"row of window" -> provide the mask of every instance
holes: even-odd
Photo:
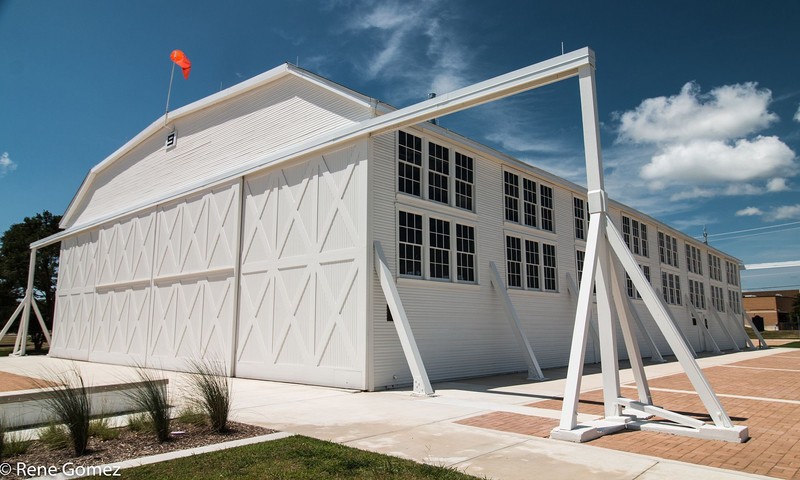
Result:
[[[557,261],[555,245],[533,240],[525,239],[516,236],[506,235],[506,242],[507,280],[508,287],[530,290],[557,291]]]
[[[647,225],[636,220],[622,215],[623,239],[630,250],[635,254],[640,255],[645,257],[649,257],[648,243],[647,238]]]
[[[547,185],[539,184],[537,198],[537,182],[522,176],[522,184],[520,189],[520,175],[504,170],[504,180],[505,220],[548,231],[554,231],[554,216],[553,189]]]
[[[398,137],[398,192],[474,212],[474,159],[450,148],[400,130]],[[402,212],[400,229],[405,239],[400,241],[401,274],[405,275],[447,280],[451,279],[451,258],[456,258],[455,267],[458,281],[475,282],[474,261],[475,250],[474,227],[456,223],[456,246],[451,248],[451,221],[431,218],[427,226],[428,244],[423,250],[423,231],[421,215]],[[504,170],[504,216],[507,221],[551,232],[555,231],[553,189],[530,178]],[[622,215],[622,232],[625,243],[634,254],[649,257],[647,225],[633,218]],[[658,232],[659,255],[661,263],[679,268],[677,239],[669,234]],[[588,222],[586,200],[574,196],[573,203],[575,239],[585,240]],[[700,248],[686,244],[687,269],[691,272],[702,276],[703,271]],[[710,278],[722,282],[720,257],[708,253]],[[738,265],[726,260],[726,276],[729,284],[739,286]],[[680,297],[668,293],[681,291],[679,281],[673,281],[674,287],[666,286],[665,301],[680,304]],[[582,271],[582,258],[577,258],[579,281]],[[527,250],[520,240],[520,252]],[[523,284],[521,272],[519,286]],[[549,290],[546,285],[540,289]]]
[[[451,221],[430,217],[424,222],[424,215],[403,211],[398,213],[398,254],[399,274],[404,276],[443,280],[453,280],[451,272],[452,268],[451,258],[455,258],[456,282],[475,283],[475,230],[473,226],[455,223],[455,242],[451,241]],[[428,238],[427,245],[424,238]]]
[[[470,157],[430,141],[424,142],[422,138],[400,131],[398,138],[398,191],[407,194],[422,198],[423,188],[423,178],[426,178],[427,190],[425,199],[471,211],[473,210],[474,196],[474,159]],[[427,162],[423,163],[423,143],[427,144]],[[456,167],[451,170],[451,163]],[[451,191],[455,191],[455,195],[451,195]],[[427,171],[427,176],[422,175]]]
[[[402,276],[468,283],[475,283],[475,227],[455,222],[455,242],[451,242],[453,222],[439,218],[403,211],[398,212],[398,254],[399,272]],[[512,235],[506,235],[507,284],[509,288],[554,292],[558,290],[556,245]],[[662,270],[662,295],[667,304],[682,305],[680,275]],[[704,282],[688,279],[689,301],[697,308],[706,309],[705,288]],[[711,303],[718,311],[725,312],[723,289],[711,284]],[[741,313],[740,295],[737,291],[728,290],[728,301],[735,313]],[[576,262],[578,282],[582,280],[585,252],[576,249]],[[627,294],[631,298],[642,299],[630,278],[626,273]],[[651,271],[648,265],[640,265],[646,280],[651,281]],[[456,274],[454,280],[451,272],[454,267]]]
[[[675,267],[679,267],[677,242],[676,238],[663,232],[658,232],[658,239],[660,262]]]
[[[697,308],[704,309],[706,308],[704,286],[702,282],[690,279],[688,281],[690,301],[693,306]]]
[[[701,253],[700,249],[690,244],[686,244],[686,251],[687,267],[689,272],[701,275],[703,274]]]

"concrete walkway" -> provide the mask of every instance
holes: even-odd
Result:
[[[546,370],[549,381],[534,383],[526,381],[522,375],[509,375],[435,384],[436,397],[416,397],[403,390],[366,393],[339,389],[242,379],[234,379],[234,416],[236,420],[438,465],[452,466],[475,476],[502,479],[556,478],[665,479],[767,478],[729,470],[724,470],[602,448],[587,444],[572,444],[543,438],[464,425],[455,422],[495,411],[557,418],[557,411],[524,406],[535,401],[563,395],[564,369]],[[56,370],[77,366],[91,386],[135,379],[133,370],[125,367],[83,362],[74,362],[44,357],[0,358],[0,371],[41,378],[43,369]],[[787,350],[772,349],[701,358],[698,363],[704,368],[773,355]],[[652,379],[681,372],[680,366],[673,362],[646,366],[648,377]],[[601,387],[601,379],[596,367],[587,366],[588,375],[584,377],[583,392]],[[184,385],[180,373],[164,372],[174,389],[176,402],[180,402],[180,392]],[[622,383],[633,381],[629,370],[621,370]]]

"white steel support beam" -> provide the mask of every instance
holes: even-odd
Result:
[[[666,361],[663,356],[650,333],[645,327],[634,306],[631,300],[627,295],[623,295],[626,301],[630,315],[630,318],[636,323],[637,327],[646,339],[650,349],[651,361],[661,363],[665,363]]]
[[[680,363],[716,426],[728,428],[733,426],[730,419],[699,366],[694,360],[692,353],[681,335],[668,310],[660,300],[639,268],[634,257],[626,247],[620,234],[609,220],[608,239],[612,248],[617,254],[623,266],[628,273],[642,297],[674,354]]]
[[[672,427],[674,433],[740,442],[748,438],[748,427],[734,426],[693,357],[693,352],[674,322],[667,308],[658,297],[608,216],[599,138],[599,124],[593,62],[579,68],[579,81],[586,166],[590,222],[584,266],[584,277],[579,291],[571,350],[560,423],[551,433],[551,438],[583,442],[632,425],[633,418],[621,416],[621,408],[625,406],[642,412],[645,416],[660,412],[662,417],[683,420],[682,416],[649,404],[649,394],[640,357],[632,362],[640,395],[645,402],[636,402],[620,397],[620,391],[615,334],[613,320],[619,314],[630,357],[639,356],[638,349],[625,309],[627,305],[619,298],[622,294],[612,263],[615,256],[631,280],[693,385],[714,423],[710,426],[696,420]],[[593,425],[577,425],[577,410],[586,345],[592,288],[597,286],[598,326],[600,338],[605,419],[600,423]]]
[[[582,380],[588,330],[591,314],[591,306],[597,260],[596,248],[601,218],[600,213],[591,213],[590,217],[589,228],[587,235],[587,247],[584,261],[583,280],[580,286],[579,290],[571,348],[559,429],[565,431],[574,430],[577,426],[577,408]]]
[[[430,396],[434,394],[411,328],[410,324],[388,265],[381,245],[379,241],[374,241],[374,262],[379,281],[393,319],[404,354],[413,378],[413,390],[415,394]]]
[[[719,315],[714,306],[713,305],[708,308],[710,315],[714,320],[721,328],[724,334],[729,341],[733,347],[734,351],[738,352],[742,350],[739,347],[736,340],[730,331],[725,324],[723,320]]]
[[[577,300],[579,292],[578,286],[568,271],[566,274],[567,283],[567,287],[569,295],[574,299],[577,305]],[[595,327],[590,318],[588,325],[589,332],[592,338],[595,349],[599,351],[599,336],[597,331]]]
[[[0,340],[4,337],[11,327],[16,318],[19,316],[24,307],[24,302],[20,302],[6,323],[2,330],[0,330]]]
[[[528,379],[533,380],[544,380],[545,378],[528,339],[521,327],[519,317],[508,293],[507,288],[503,280],[495,263],[490,261],[490,269],[492,272],[491,282],[495,289],[501,297],[502,303],[511,327],[515,339],[528,367]]]
[[[18,356],[22,356],[26,354],[27,340],[31,307],[33,300],[33,295],[35,268],[37,253],[37,248],[31,248],[29,263],[29,267],[26,290],[23,302],[23,311],[19,326],[15,347],[11,355]],[[43,325],[44,330],[46,330]]]
[[[618,315],[622,333],[634,379],[637,386],[637,392],[641,403],[652,404],[652,399],[646,376],[636,333],[632,326],[631,321],[632,313],[629,308],[629,303],[625,301],[628,296],[622,292],[618,271],[612,261],[611,276],[612,294]]]
[[[759,342],[759,348],[770,348],[766,342],[763,337],[755,326],[751,318],[744,311],[742,314],[743,318],[753,331],[757,338]]]

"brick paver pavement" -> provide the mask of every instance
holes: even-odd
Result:
[[[733,422],[749,426],[750,440],[740,444],[698,439],[655,432],[625,431],[594,440],[590,443],[595,446],[727,469],[771,476],[778,478],[800,478],[800,372],[787,371],[800,363],[800,352],[790,352],[761,359],[746,360],[727,367],[711,367],[704,370]],[[685,375],[679,373],[650,381],[654,404],[707,421],[711,421]],[[554,419],[506,412],[494,412],[459,421],[463,424],[542,437],[547,437],[558,422]],[[587,414],[602,415],[602,391],[596,390],[581,394],[578,411]],[[543,400],[528,405],[546,409],[560,410],[562,400]],[[636,389],[626,385],[622,393],[630,398],[636,398]],[[688,390],[684,392],[664,391],[661,389]]]
[[[51,383],[38,379],[6,372],[0,372],[0,392],[4,392],[40,388],[43,386],[49,385]]]

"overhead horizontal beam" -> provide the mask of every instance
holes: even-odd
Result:
[[[363,137],[379,134],[422,122],[557,82],[577,75],[581,67],[594,64],[594,52],[587,47],[475,84],[424,101],[401,109],[323,134],[272,153],[266,156],[225,171],[203,182],[207,184],[251,173],[273,163],[333,149]],[[40,248],[60,241],[79,232],[111,220],[112,215],[93,222],[76,226],[31,244],[31,248]],[[119,212],[119,216],[145,206],[129,206],[125,212]]]

